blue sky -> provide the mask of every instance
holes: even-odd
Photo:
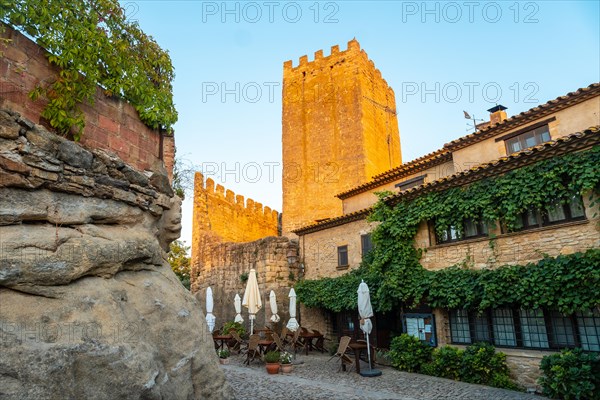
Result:
[[[463,109],[478,118],[488,119],[487,109],[498,103],[507,107],[510,116],[600,80],[600,1],[468,1],[446,2],[398,1],[259,1],[255,2],[169,1],[164,0],[122,1],[128,18],[137,20],[142,28],[170,53],[176,70],[174,93],[180,121],[175,125],[178,156],[202,167],[217,182],[229,189],[281,211],[281,85],[284,61],[291,60],[297,65],[299,57],[306,54],[312,61],[314,52],[322,48],[327,56],[333,44],[345,49],[348,41],[355,37],[395,92],[403,157],[405,162],[435,150],[451,140],[468,133]],[[191,244],[191,194],[184,203],[182,239]]]

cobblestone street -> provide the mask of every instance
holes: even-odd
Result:
[[[264,367],[256,362],[249,367],[242,364],[242,359],[238,357],[230,357],[230,364],[221,366],[228,381],[235,391],[237,400],[277,399],[324,400],[350,399],[348,400],[383,399],[414,400],[444,399],[451,400],[463,399],[468,400],[544,400],[544,397],[517,392],[422,375],[402,372],[388,367],[377,366],[383,373],[381,377],[365,378],[353,372],[337,372],[338,366],[334,360],[328,363],[329,356],[319,354],[311,356],[298,356],[298,360],[305,363],[295,366],[291,374],[268,375]],[[366,368],[366,364],[361,365]]]

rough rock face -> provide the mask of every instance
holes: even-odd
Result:
[[[157,167],[155,172],[139,172],[108,152],[87,149],[57,136],[9,111],[0,111],[0,398],[7,399],[228,399],[234,397],[220,370],[200,305],[181,285],[165,261],[170,242],[179,236],[181,218],[180,201],[165,184],[166,172]]]

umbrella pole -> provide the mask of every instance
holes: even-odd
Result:
[[[367,339],[367,343],[368,361],[370,370],[372,369],[371,358],[370,351],[369,338],[369,334],[365,333],[366,339]]]
[[[253,320],[251,317],[250,321],[251,319],[251,333],[250,333],[252,336],[253,332]]]

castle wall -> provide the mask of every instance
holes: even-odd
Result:
[[[308,62],[308,56],[301,57],[299,66],[293,67],[291,61],[284,63],[282,132],[283,136],[283,234],[318,220],[342,215],[342,202],[334,195],[369,180],[372,176],[399,165],[401,161],[397,119],[395,113],[394,94],[356,40],[348,42],[348,50],[340,52],[338,46],[331,47],[331,55],[323,57],[323,50],[316,51],[314,61]]]
[[[86,126],[80,142],[84,147],[111,150],[128,163],[141,170],[154,170],[164,164],[171,179],[174,159],[174,137],[163,137],[162,150],[160,133],[147,127],[139,118],[137,111],[125,101],[103,95],[101,88],[97,88],[94,106],[84,105],[81,108],[85,115]],[[0,46],[0,52],[4,53],[0,59],[0,107],[9,108],[36,123],[44,125],[41,113],[48,102],[43,99],[32,101],[28,95],[40,82],[49,82],[57,78],[59,69],[49,64],[45,50],[19,32],[5,25],[6,32],[0,33],[0,37],[10,39],[9,44]]]
[[[289,291],[298,277],[298,269],[297,256],[293,264],[288,263],[288,254],[298,255],[298,243],[283,237],[270,237],[247,243],[222,243],[216,238],[204,237],[207,250],[202,260],[193,263],[191,274],[191,289],[204,309],[206,288],[212,286],[214,301],[214,309],[213,313],[217,319],[217,327],[235,319],[234,298],[236,293],[243,297],[246,284],[241,278],[244,273],[248,273],[253,267],[256,271],[259,287],[262,298],[263,307],[258,314],[254,326],[261,328],[270,323],[271,313],[269,305],[269,295],[271,290],[275,291],[277,297],[278,313],[281,319],[281,323],[286,324],[289,318]],[[247,309],[242,308],[242,315],[249,330],[249,322]]]
[[[192,263],[200,263],[206,257],[210,257],[211,246],[213,241],[224,242],[248,242],[269,236],[277,236],[279,228],[279,213],[251,199],[244,199],[244,196],[238,195],[220,185],[215,185],[214,181],[209,177],[205,183],[203,175],[197,172],[195,176],[192,242]]]

